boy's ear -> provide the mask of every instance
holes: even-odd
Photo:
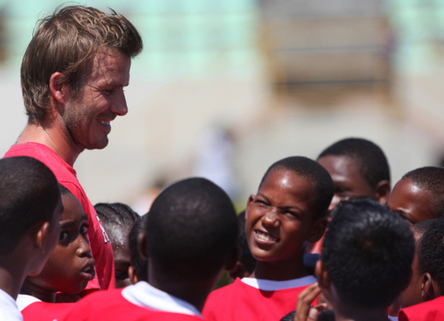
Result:
[[[245,210],[245,219],[247,219],[247,214],[249,211],[251,207],[251,205],[254,199],[255,195],[250,195],[248,199],[247,204]]]
[[[139,233],[137,237],[137,243],[139,254],[143,257],[147,259],[148,258],[149,248],[147,240],[147,235],[145,231],[143,231]]]
[[[380,204],[384,205],[386,204],[391,191],[390,182],[387,180],[383,180],[379,182],[378,183],[375,188],[375,196],[377,200],[378,200]]]
[[[314,222],[311,228],[310,233],[307,240],[311,243],[315,243],[320,240],[323,235],[324,235],[328,222],[327,218],[323,218],[318,220]]]
[[[56,72],[51,75],[49,83],[49,87],[51,94],[54,98],[59,104],[63,104],[67,101],[68,94],[70,91],[70,87],[66,82],[65,78],[63,74],[59,72]]]
[[[315,271],[315,276],[319,285],[319,287],[323,289],[328,290],[330,289],[331,283],[328,272],[325,267],[321,259],[316,262]]]
[[[131,284],[136,284],[139,280],[135,272],[135,270],[133,266],[131,264],[128,268],[128,273]]]
[[[424,273],[422,277],[421,291],[420,296],[422,302],[434,299],[435,298],[440,295],[439,290],[436,283],[431,276],[430,273]]]
[[[40,249],[41,253],[45,253],[46,251],[45,247],[46,241],[50,227],[50,223],[48,222],[39,222],[34,225],[34,226],[32,235],[35,246]]]

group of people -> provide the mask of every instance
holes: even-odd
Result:
[[[123,16],[113,11],[109,13],[90,7],[76,5],[60,7],[39,22],[24,56],[21,69],[21,82],[28,123],[16,142],[0,161],[0,321],[33,320],[197,320],[215,321],[258,320],[357,320],[442,320],[444,313],[439,309],[444,297],[444,168],[429,166],[411,170],[391,188],[389,164],[381,148],[371,141],[361,138],[346,138],[332,144],[321,152],[316,160],[301,156],[291,156],[275,161],[263,175],[256,193],[249,196],[244,210],[237,214],[228,193],[206,178],[193,177],[177,181],[160,192],[145,215],[140,216],[124,203],[91,203],[77,178],[74,163],[83,150],[106,148],[112,120],[128,112],[123,89],[128,85],[131,61],[142,49],[142,39],[135,27]],[[226,273],[230,279],[224,287],[217,284]]]

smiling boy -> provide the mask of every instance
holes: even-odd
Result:
[[[236,279],[234,283],[214,291],[210,295],[204,307],[203,316],[207,321],[224,320],[279,320],[295,308],[297,295],[310,284],[316,282],[315,278],[307,273],[303,260],[307,242],[317,242],[323,234],[327,223],[326,218],[327,210],[333,195],[333,183],[327,171],[315,161],[304,157],[289,157],[272,164],[261,181],[257,194],[249,197],[246,210],[246,234],[251,252],[257,261],[255,270],[249,278]]]

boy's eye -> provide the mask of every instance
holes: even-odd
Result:
[[[88,231],[88,225],[86,224],[84,225],[82,225],[80,229],[80,234],[83,236],[87,235]]]
[[[65,231],[62,231],[60,234],[59,239],[60,241],[64,241],[68,240],[69,236],[69,233]]]

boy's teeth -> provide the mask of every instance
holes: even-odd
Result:
[[[259,239],[266,241],[276,241],[277,239],[268,234],[263,233],[259,231],[257,231],[257,235]]]

